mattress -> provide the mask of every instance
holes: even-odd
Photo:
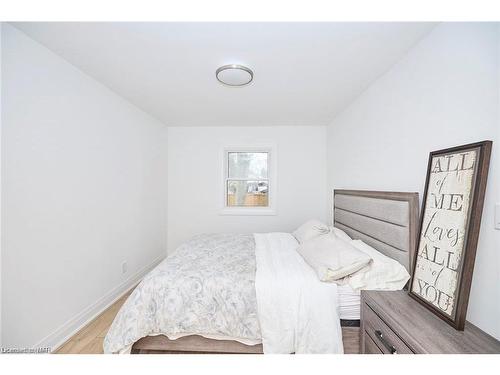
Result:
[[[339,309],[339,315],[341,320],[360,320],[360,292],[353,289],[348,285],[342,285],[337,288],[338,295]]]

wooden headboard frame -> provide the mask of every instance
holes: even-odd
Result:
[[[406,267],[411,274],[413,263],[413,258],[416,251],[416,242],[419,213],[419,200],[418,193],[408,192],[395,192],[352,190],[338,190],[334,191],[334,226],[343,230],[353,238],[362,240],[382,253],[396,260]]]

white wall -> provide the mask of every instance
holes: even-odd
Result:
[[[493,211],[495,202],[500,202],[499,76],[500,70],[498,61],[499,35],[497,24],[457,24],[440,24],[387,73],[374,83],[328,127],[328,191],[338,188],[415,191],[423,193],[428,155],[430,151],[457,145],[488,139],[494,140],[493,159],[491,166],[468,314],[468,319],[500,340],[500,275],[500,231],[493,228]]]
[[[168,131],[168,252],[173,251],[181,243],[195,234],[210,232],[228,232],[245,233],[279,231],[291,231],[306,220],[312,218],[326,219],[326,127],[308,126],[300,127],[170,127]],[[224,147],[240,145],[268,144],[273,142],[277,147],[277,168],[278,172],[277,211],[276,216],[224,216],[218,214],[221,208],[221,189],[222,167],[221,154]]]
[[[129,278],[165,254],[165,213],[163,196],[165,192],[164,126],[26,36],[10,25],[3,25],[2,82],[2,187],[3,209],[2,232],[3,346],[23,347],[50,342],[49,338],[69,322],[77,324],[82,311],[92,312],[97,300],[103,303]],[[121,261],[128,261],[128,273],[121,273]]]

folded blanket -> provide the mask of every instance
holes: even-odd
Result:
[[[259,320],[261,329],[264,353],[343,353],[342,335],[338,310],[337,284],[321,282],[313,270],[303,259],[297,251],[298,243],[293,236],[287,233],[268,233],[266,234],[255,234],[255,250],[257,266],[256,281],[256,290]]]

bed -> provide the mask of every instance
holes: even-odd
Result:
[[[192,290],[199,288],[197,272],[209,272],[206,264],[196,264],[196,246],[206,254],[206,249],[213,249],[212,256],[219,260],[218,264],[223,268],[216,271],[227,276],[217,281],[217,287],[225,293],[225,289],[218,284],[226,282],[230,285],[244,285],[228,296],[219,295],[219,301],[203,300],[190,301],[189,303],[203,305],[206,310],[211,310],[211,304],[224,305],[225,312],[209,314],[201,324],[213,326],[210,332],[221,332],[220,335],[202,334],[199,316],[183,317],[180,326],[170,328],[168,337],[160,332],[153,332],[143,337],[140,333],[129,335],[127,350],[133,353],[236,353],[263,354],[263,346],[260,340],[255,297],[250,291],[259,288],[249,276],[256,268],[246,250],[249,236],[214,235],[190,244],[191,264],[186,266],[192,277],[188,281],[171,288],[188,288],[185,293],[180,293],[179,301],[175,301],[164,289],[156,290],[159,278],[153,273],[149,280],[151,293],[156,295],[156,301],[138,312],[136,307],[129,308],[130,312],[119,314],[106,338],[109,342],[116,334],[136,329],[141,323],[136,323],[137,316],[149,315],[148,320],[157,323],[159,310],[164,315],[167,307],[157,307],[158,301],[165,301],[168,306],[185,303]],[[352,238],[361,240],[383,254],[401,263],[410,273],[411,259],[415,252],[415,244],[418,216],[418,193],[347,190],[334,190],[334,227],[344,230]],[[336,290],[339,320],[344,353],[359,353],[359,291],[355,291],[346,286],[338,286]],[[263,234],[255,237],[256,242],[275,241],[275,247],[289,240],[285,235],[269,237]],[[178,272],[183,272],[183,265],[190,262],[179,259],[169,272],[167,263],[155,274]],[[223,248],[242,248],[235,260],[232,254],[228,264]],[[290,290],[299,289],[308,279],[299,279],[294,285],[288,286]],[[257,259],[260,253],[265,254],[266,250],[258,250],[264,245],[257,243],[255,250]],[[330,295],[328,291],[323,291],[319,298],[328,299]],[[325,331],[335,334],[335,330],[325,324]],[[301,304],[313,304],[316,300],[303,300]],[[276,316],[275,320],[286,320],[286,315]],[[281,280],[268,277],[267,281],[273,283]],[[226,327],[230,327],[231,334],[226,336]],[[242,313],[233,311],[236,304]],[[140,293],[136,293],[135,299],[143,298]],[[120,328],[120,321],[129,321]],[[107,351],[112,353],[116,350],[108,347]],[[180,278],[172,277],[172,284]],[[139,308],[146,304],[140,301]],[[226,242],[226,247],[219,245]],[[296,298],[290,293],[289,298]],[[236,316],[231,320],[231,314]]]

